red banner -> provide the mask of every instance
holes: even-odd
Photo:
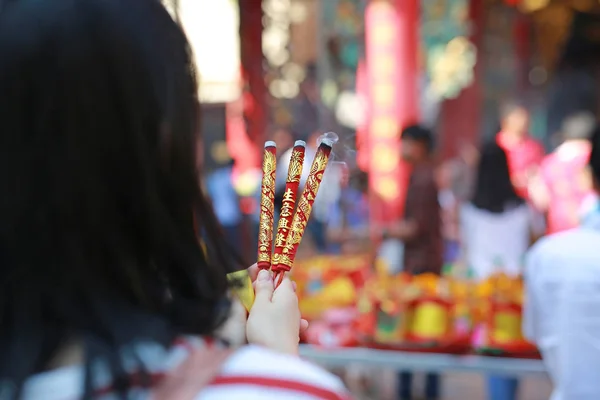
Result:
[[[418,21],[417,0],[371,0],[366,11],[366,48],[369,115],[368,135],[369,173],[371,200],[371,219],[376,224],[385,224],[399,219],[403,213],[408,175],[408,170],[401,159],[400,136],[402,128],[408,124],[416,121],[418,111],[417,72],[417,27]]]
[[[363,171],[368,171],[369,167],[368,129],[368,115],[370,114],[368,110],[368,89],[367,74],[365,60],[361,59],[358,64],[356,74],[356,92],[366,108],[365,117],[356,128],[357,166]]]

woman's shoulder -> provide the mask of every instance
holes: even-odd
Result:
[[[470,202],[463,202],[459,207],[459,213],[461,221],[469,221],[477,218],[487,213],[487,211],[478,208]]]
[[[222,373],[227,374],[235,373],[236,374],[246,373],[255,375],[262,374],[270,376],[275,376],[283,378],[311,380],[317,381],[324,386],[328,386],[332,388],[343,389],[344,386],[339,378],[320,367],[298,356],[276,352],[260,346],[252,345],[248,345],[242,347],[233,353],[229,360],[224,366]]]
[[[490,211],[479,208],[472,203],[468,202],[460,205],[460,212],[469,215],[477,215],[502,216],[514,214],[526,214],[531,212],[532,208],[530,205],[525,202],[515,202],[507,206],[503,212],[498,213],[494,213]]]
[[[217,377],[196,399],[201,400],[208,400],[226,398],[237,398],[237,393],[246,400],[259,399],[294,399],[298,398],[333,399],[346,400],[350,398],[342,382],[339,378],[319,367],[296,356],[277,353],[258,346],[249,345],[241,348],[234,352],[226,362]]]
[[[140,345],[137,361],[142,361],[147,372],[154,378],[162,380],[152,391],[155,399],[217,400],[226,399],[263,400],[320,399],[347,400],[351,398],[340,379],[320,368],[296,356],[281,354],[256,346],[245,346],[233,351],[226,349],[217,342],[209,341],[195,337],[186,337],[177,340],[174,346],[168,349],[152,343]],[[74,365],[32,376],[25,384],[22,398],[26,400],[54,400],[74,398],[80,398],[84,371],[80,365]],[[98,375],[93,378],[98,382],[98,391],[109,398],[114,395],[111,377],[104,368],[98,368]],[[148,390],[134,385],[130,389],[143,397],[149,394]]]

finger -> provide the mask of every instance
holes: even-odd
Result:
[[[283,278],[280,285],[279,285],[275,291],[275,293],[280,292],[278,291],[285,292],[290,292],[288,291],[294,292],[294,282],[291,281],[286,274]]]
[[[258,274],[256,281],[254,282],[255,292],[255,303],[264,303],[271,302],[273,297],[274,285],[272,276],[270,271],[265,270],[261,270]]]
[[[301,319],[300,322],[300,332],[305,332],[308,328],[309,326],[309,322],[305,319]]]
[[[292,282],[287,276],[278,287],[275,291],[273,295],[273,300],[276,302],[292,302],[296,304],[298,303],[298,299],[294,290]]]
[[[255,263],[247,269],[249,275],[252,282],[254,282],[257,278],[259,271],[259,269],[256,263]]]

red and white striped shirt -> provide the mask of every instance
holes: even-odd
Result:
[[[199,400],[220,400],[224,399],[265,400],[271,399],[286,400],[347,400],[351,399],[343,384],[338,378],[322,369],[295,356],[276,353],[261,347],[250,345],[241,348],[231,354],[223,364],[218,374],[194,399]],[[82,394],[84,372],[82,367],[76,365],[58,369],[33,376],[25,383],[23,400],[75,400],[80,398]],[[188,338],[178,341],[169,351],[156,344],[142,344],[136,350],[146,369],[156,381],[183,363],[193,351],[208,345],[206,341],[196,338]],[[96,392],[101,400],[118,399],[111,388],[112,382],[106,366],[99,364],[93,368]],[[130,392],[132,398],[149,398],[151,392],[147,389],[132,388]],[[125,358],[126,366],[129,361]]]

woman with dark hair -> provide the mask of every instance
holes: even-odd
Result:
[[[158,0],[15,0],[0,11],[0,192],[0,353],[1,399],[149,398],[188,399],[237,399],[344,398],[344,389],[337,379],[289,354],[297,353],[300,315],[292,283],[288,279],[275,291],[268,273],[260,273],[255,283],[256,301],[245,327],[249,345],[232,352],[215,339],[230,310],[226,274],[241,267],[224,239],[208,201],[200,190],[196,153],[199,142],[199,109],[195,73],[187,39]],[[199,245],[198,234],[203,238],[206,251]]]
[[[525,201],[516,192],[511,180],[506,152],[494,141],[483,146],[480,155],[475,186],[471,201],[460,208],[460,220],[461,243],[464,261],[477,280],[483,280],[496,273],[504,273],[514,276],[521,275],[523,258],[531,242],[532,237],[543,233],[543,220],[541,216],[537,216]],[[490,400],[512,400],[516,398],[518,381],[512,378],[489,377],[488,387]]]
[[[484,279],[497,272],[504,272],[515,276],[520,274],[524,255],[531,242],[532,234],[540,235],[544,219],[533,211],[529,205],[516,192],[511,182],[506,152],[493,141],[483,147],[479,161],[474,191],[470,202],[461,207],[460,213],[463,257],[477,279]]]

